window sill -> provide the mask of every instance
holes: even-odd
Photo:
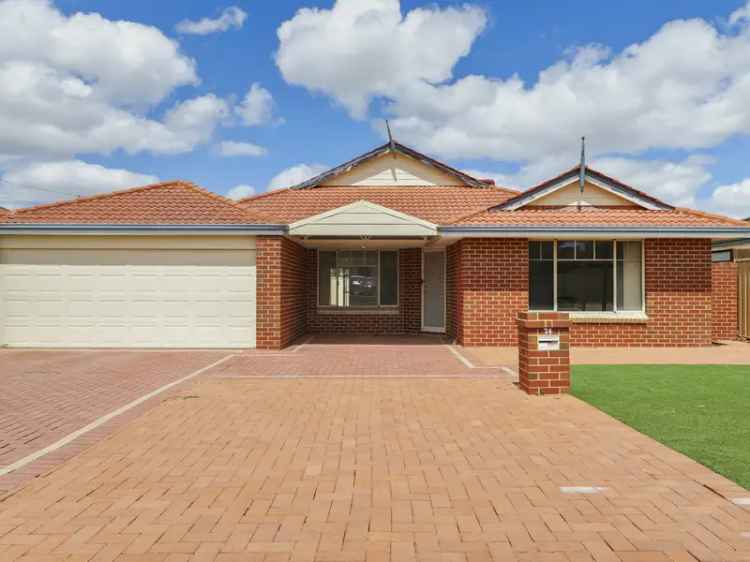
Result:
[[[318,307],[317,310],[318,314],[327,315],[397,315],[400,313],[398,307],[381,308],[334,308]]]
[[[609,323],[636,324],[645,323],[649,320],[647,314],[643,312],[569,312],[570,320],[574,323]]]

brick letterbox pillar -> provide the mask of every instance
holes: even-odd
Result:
[[[529,394],[537,395],[548,394],[559,394],[570,390],[569,330],[570,322],[567,313],[537,312],[523,312],[518,314],[519,357],[519,387]]]

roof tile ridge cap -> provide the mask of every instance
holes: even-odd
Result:
[[[450,225],[458,224],[460,221],[464,221],[480,215],[484,213],[491,212],[498,205],[491,205],[487,207],[484,207],[478,211],[474,211],[465,215],[457,216],[459,217],[449,219],[445,224]]]
[[[241,206],[239,202],[207,189],[193,182],[187,181],[179,181],[175,183],[180,186],[185,187],[229,205],[243,212],[247,212],[245,208]]]
[[[230,206],[238,211],[243,216],[250,220],[254,217],[270,221],[276,221],[272,224],[278,223],[278,219],[261,211],[253,209],[248,209],[239,202],[207,189],[191,181],[180,180],[174,184],[188,188],[199,193],[210,197]]]
[[[55,201],[24,208],[16,209],[12,214],[22,214],[29,212],[68,205],[80,202],[84,202],[109,198],[141,191],[183,184],[182,180],[167,180],[169,181],[160,182],[102,193],[74,198]]]
[[[243,205],[249,204],[255,201],[279,194],[284,192],[291,191],[291,188],[287,187],[284,187],[249,196],[238,200],[238,204]]]
[[[684,207],[673,207],[673,211],[682,212],[680,213],[714,219],[718,219],[729,222],[738,226],[742,226],[750,228],[750,222],[741,219],[737,219],[716,213],[712,213]]]

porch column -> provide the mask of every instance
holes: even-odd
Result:
[[[570,354],[569,332],[570,322],[567,313],[541,312],[522,312],[518,314],[519,387],[528,394],[535,395],[557,394],[568,392],[570,388]]]
[[[259,236],[256,240],[257,307],[256,312],[256,347],[260,349],[282,349],[304,334],[306,329],[306,302],[305,283],[306,251],[302,247],[288,239],[280,236]]]

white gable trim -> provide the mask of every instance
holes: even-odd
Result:
[[[437,225],[413,216],[364,200],[360,200],[353,203],[324,212],[314,216],[303,219],[289,225],[289,235],[296,236],[348,236],[352,237],[365,236],[386,236],[390,237],[407,236],[437,236]]]
[[[650,200],[628,191],[610,183],[597,179],[586,173],[584,177],[585,181],[596,187],[611,193],[616,196],[620,197],[646,209],[651,210],[664,210],[672,208],[665,205],[659,205]],[[558,190],[569,185],[573,179],[578,178],[577,174],[571,175],[543,189],[524,197],[521,197],[506,206],[500,206],[505,210],[515,210],[521,208]]]

